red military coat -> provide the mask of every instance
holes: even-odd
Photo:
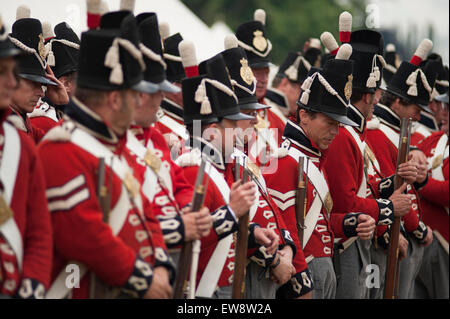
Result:
[[[19,154],[5,148],[8,142],[9,136],[5,139],[5,119],[10,111],[0,111],[0,193],[6,202],[7,194],[11,195],[9,206],[13,212],[13,217],[19,231],[21,243],[23,248],[23,258],[20,262],[23,268],[19,271],[19,257],[2,234],[0,236],[0,293],[12,296],[15,295],[22,298],[43,298],[45,291],[49,287],[52,262],[52,237],[50,216],[45,196],[45,183],[42,165],[33,142],[24,132],[15,129],[11,123],[9,126],[10,130],[14,131],[18,141],[12,140],[15,147],[19,148]],[[12,160],[17,168],[15,179],[6,179],[4,173],[5,166],[8,160]],[[17,154],[17,159],[12,158],[13,153]],[[7,191],[8,186],[12,188]]]
[[[400,130],[400,120],[395,113],[385,106],[381,105],[377,105],[375,111],[376,117],[371,121],[375,122],[372,128],[367,131],[367,139],[380,165],[381,173],[386,176],[393,176],[395,173],[397,164],[398,142],[396,146],[386,133],[387,132],[396,132],[391,136],[399,136]],[[417,197],[417,191],[409,185],[408,187],[408,191],[413,197],[413,203],[409,213],[402,217],[406,231],[417,234],[419,240],[423,240],[424,231],[426,231],[426,227],[420,221],[420,203]],[[416,187],[418,188],[421,186],[415,183]],[[376,124],[378,120],[379,125]]]
[[[137,161],[143,185],[143,192],[152,203],[153,211],[160,221],[166,244],[170,247],[174,247],[180,245],[184,240],[184,227],[181,215],[180,210],[191,203],[193,192],[193,187],[185,178],[183,169],[176,165],[170,156],[170,152],[164,139],[160,132],[155,128],[151,127],[143,128],[134,125],[131,130],[135,135],[140,143],[150,150],[153,154],[159,158],[161,165],[158,172],[159,177],[146,180],[145,174],[146,164],[142,158]],[[128,148],[132,153],[132,148]]]
[[[162,266],[173,272],[173,266],[167,253],[159,223],[151,210],[151,205],[140,190],[139,175],[135,167],[135,160],[126,148],[126,136],[117,137],[106,124],[92,115],[92,111],[80,102],[74,99],[75,104],[68,108],[67,113],[71,120],[65,121],[60,126],[50,131],[46,139],[39,145],[39,154],[46,165],[44,169],[47,185],[47,197],[52,218],[55,256],[52,274],[54,280],[66,265],[74,261],[84,264],[89,272],[81,279],[80,287],[72,290],[72,298],[91,298],[92,273],[108,286],[116,287],[136,297],[142,297],[150,286],[153,274],[151,268]],[[136,179],[128,192],[123,186],[121,178],[106,164],[104,181],[111,194],[110,202],[111,214],[117,209],[123,216],[123,225],[114,233],[110,225],[104,222],[103,218],[109,219],[111,215],[104,217],[97,194],[99,177],[99,158],[82,147],[85,143],[77,144],[72,141],[73,133],[77,130],[85,132],[116,155],[114,161],[121,161],[127,165],[129,174]],[[135,194],[133,201],[130,200],[131,192]],[[64,161],[61,160],[60,154],[64,154]]]
[[[347,112],[348,117],[358,124],[358,127],[348,127],[340,126],[339,133],[331,144],[328,149],[328,155],[324,163],[324,167],[328,178],[331,196],[333,200],[333,205],[332,214],[345,214],[349,212],[361,212],[369,215],[374,218],[377,224],[387,225],[392,223],[394,218],[392,201],[385,199],[376,199],[372,197],[367,197],[367,183],[370,183],[370,188],[378,190],[380,185],[380,181],[370,180],[363,184],[363,179],[365,175],[364,158],[358,143],[364,143],[367,135],[366,124],[365,118],[354,106],[350,106]],[[360,186],[366,188],[366,191],[359,195]],[[358,141],[352,136],[354,135],[359,139]]]
[[[433,166],[433,161],[432,159],[436,151],[436,146],[445,133],[441,131],[432,134],[431,136],[420,143],[419,147],[425,154],[429,158],[430,164],[429,178],[427,183],[419,192],[421,199],[423,213],[422,217],[424,222],[434,230],[440,233],[448,243],[449,239],[449,216],[448,212],[449,202],[449,160],[448,156],[442,161],[437,161]],[[435,175],[433,178],[432,169],[434,165],[438,170],[441,166],[444,179],[437,179]],[[448,137],[446,145],[448,149]]]

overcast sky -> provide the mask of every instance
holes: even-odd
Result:
[[[415,27],[419,39],[426,37],[429,23],[433,24],[435,33],[433,51],[440,53],[445,63],[448,64],[449,58],[449,0],[368,0],[368,13],[372,18],[377,10],[376,21],[381,29],[396,28],[399,42],[404,40],[410,28]],[[49,21],[54,25],[65,20],[79,33],[86,29],[85,0],[1,0],[0,12],[6,24],[10,28],[15,18],[16,7],[24,3],[31,8],[32,16],[44,21]],[[170,24],[172,33],[180,32],[195,42],[200,37],[211,37],[204,29],[204,24],[192,14],[184,14],[186,8],[176,0],[136,0],[135,14],[145,11],[156,11],[160,21],[165,21]],[[199,52],[199,56],[208,57],[213,53],[208,51],[216,40],[220,48],[215,50],[222,50],[222,39],[210,39],[209,46],[202,46],[199,42],[198,49],[206,52]],[[110,10],[118,10],[120,0],[108,0]],[[372,24],[375,20],[369,18],[367,22]],[[187,24],[185,20],[192,22]],[[375,3],[376,7],[370,6]]]

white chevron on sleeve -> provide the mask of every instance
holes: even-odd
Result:
[[[85,177],[82,173],[76,177],[68,181],[68,182],[61,186],[49,188],[46,191],[46,195],[48,200],[50,200],[53,198],[59,197],[63,197],[67,195],[73,191],[86,183]]]

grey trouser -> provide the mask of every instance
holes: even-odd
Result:
[[[231,299],[232,297],[232,285],[228,286],[222,287],[218,287],[212,296],[212,299]]]
[[[267,278],[265,269],[260,266],[254,262],[250,262],[246,267],[245,286],[245,299],[275,299],[276,291],[280,286],[271,280]]]
[[[312,294],[312,299],[334,299],[336,294],[336,278],[331,257],[321,257],[319,258],[315,258],[308,263],[308,267],[311,273],[313,279],[314,287]]]
[[[418,241],[410,235],[407,235],[408,245],[407,256],[402,260],[400,262],[400,270],[398,295],[398,299],[408,299],[413,298],[414,294],[414,287],[415,279],[420,269],[422,262],[424,251],[424,247],[419,245]]]
[[[371,240],[360,240],[359,238],[340,254],[340,263],[341,275],[337,282],[336,299],[369,299],[369,289],[366,284],[367,273],[366,272],[366,266],[371,263],[370,250]]]
[[[416,278],[414,293],[414,298],[449,299],[449,256],[437,239],[434,237],[432,242],[429,246],[425,247],[422,265]]]
[[[373,284],[375,285],[369,288],[370,299],[384,299],[384,291],[385,281],[387,262],[388,250],[384,249],[385,248],[378,246],[376,249],[372,242],[371,251],[371,259],[372,263],[378,266],[379,274],[379,278],[377,278],[378,282]],[[378,288],[376,284],[379,284]]]

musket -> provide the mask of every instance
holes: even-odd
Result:
[[[108,219],[110,211],[110,192],[108,188],[105,184],[105,160],[102,156],[102,158],[99,158],[98,177],[97,190],[97,194],[100,206],[103,213],[103,221],[108,224]],[[110,177],[112,177],[111,175],[110,173]]]
[[[234,277],[232,289],[232,299],[244,299],[245,283],[245,269],[247,261],[248,240],[249,220],[249,212],[245,212],[247,213],[239,218],[239,228],[237,233],[237,237],[235,251],[235,258]],[[249,179],[250,176],[244,161],[243,170],[243,176],[240,184],[245,184]],[[237,174],[235,174],[238,179],[239,173],[239,163],[236,165],[237,169]],[[236,162],[240,161],[236,157]]]
[[[188,275],[189,267],[191,267],[192,258],[193,250],[193,241],[184,242],[183,246],[182,246],[177,269],[176,278],[174,286],[174,290],[173,299],[180,299],[184,297],[184,292],[186,287]],[[206,161],[202,159],[200,167],[197,174],[194,190],[191,207],[193,212],[199,211],[203,204],[204,199],[206,191],[206,187],[203,184],[203,180],[205,171]],[[189,287],[195,291],[195,284],[196,268],[195,270],[194,279],[193,283],[194,287]],[[190,269],[194,271],[195,266]],[[196,244],[199,250],[199,244]],[[191,280],[192,278],[192,271],[191,273]],[[192,293],[189,295],[192,296]],[[198,264],[198,258],[197,261]]]
[[[394,217],[394,222],[391,226],[390,241],[388,252],[384,298],[387,299],[395,299],[398,290],[399,268],[399,241],[400,233],[401,217]],[[400,164],[405,163],[408,159],[409,144],[411,132],[411,119],[407,119],[403,118],[401,122],[401,128],[398,151],[396,174],[394,177],[394,189],[397,190],[405,182],[398,174],[398,168]]]
[[[298,175],[296,195],[296,204],[295,208],[297,225],[297,233],[300,243],[300,248],[303,249],[303,239],[304,229],[306,229],[305,222],[306,209],[307,199],[307,180],[305,180],[303,175],[304,171],[304,165],[305,157],[299,157],[298,166]],[[309,162],[306,163],[309,165]]]
[[[109,223],[110,205],[110,198],[111,194],[108,186],[111,187],[112,183],[112,171],[109,175],[110,177],[109,182],[107,187],[105,184],[105,158],[101,157],[99,160],[97,175],[97,196],[98,200],[102,213],[103,217],[102,219],[104,223]],[[107,297],[107,288],[104,282],[97,277],[93,274],[91,274],[90,287],[90,296],[96,299],[102,299]]]

